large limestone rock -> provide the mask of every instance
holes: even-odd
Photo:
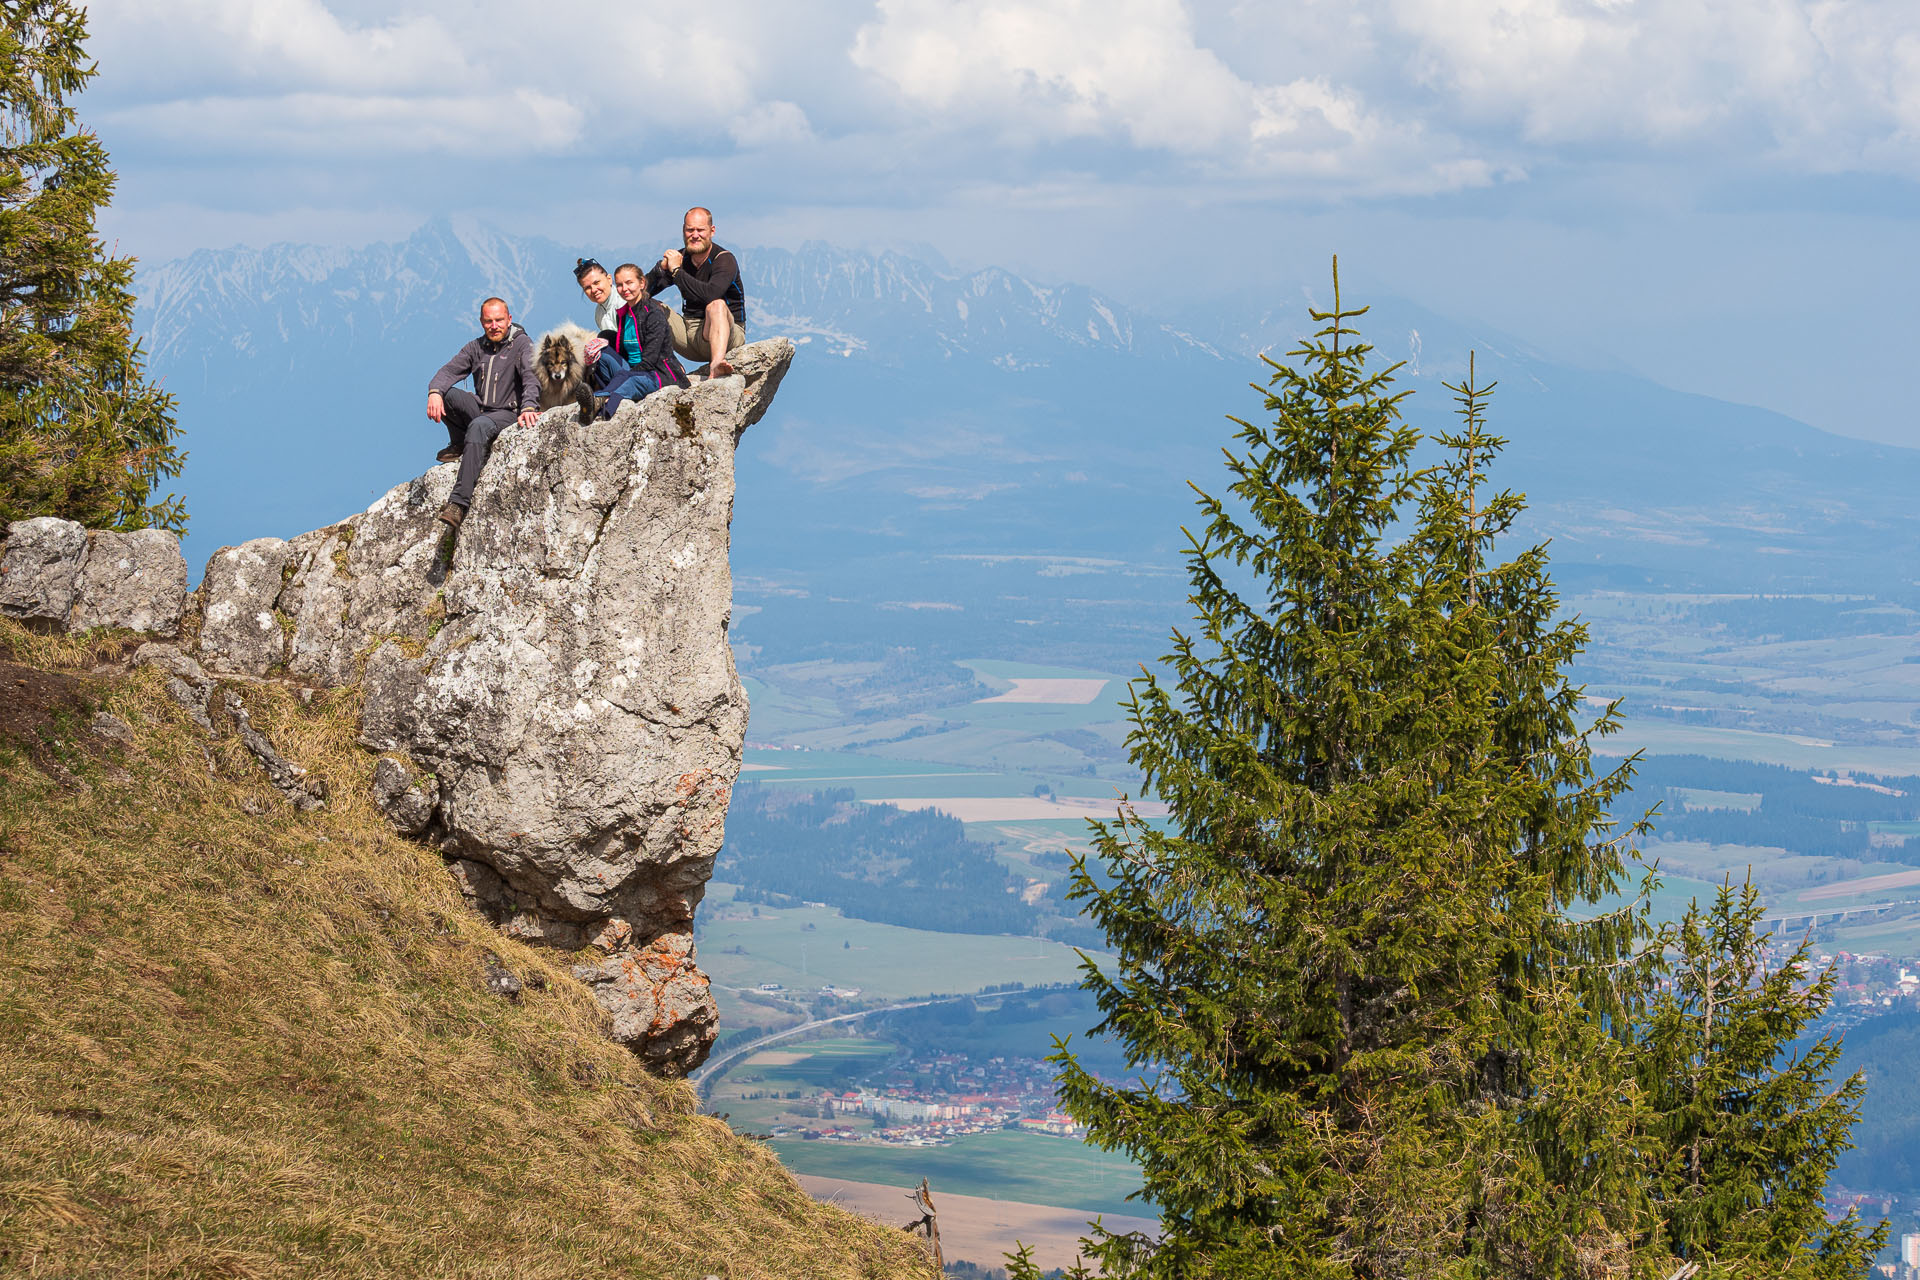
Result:
[[[342,685],[357,680],[368,653],[389,638],[423,644],[444,613],[438,596],[449,569],[447,527],[435,518],[452,489],[457,468],[448,463],[390,491],[369,509],[338,524],[292,539],[262,538],[215,552],[208,563],[201,590],[205,602],[199,654],[211,671],[252,676],[283,675],[316,685]]]
[[[433,817],[426,827],[459,864],[468,893],[510,931],[530,940],[592,953],[577,967],[612,1015],[613,1034],[667,1070],[683,1071],[702,1060],[714,1034],[713,1004],[692,957],[691,922],[721,842],[727,801],[739,769],[747,707],[726,640],[731,601],[728,549],[734,441],[764,409],[792,350],[782,341],[751,346],[735,363],[743,375],[649,397],[607,422],[580,424],[570,409],[552,411],[532,430],[509,429],[497,443],[441,588],[445,617],[422,651],[399,626],[366,663],[363,739],[432,775]],[[385,786],[396,825],[413,826],[430,791],[390,772]]]
[[[582,954],[577,970],[609,1011],[613,1034],[666,1072],[685,1072],[703,1060],[715,1033],[715,1009],[692,953],[691,924],[722,839],[726,803],[739,770],[747,707],[726,639],[732,598],[728,551],[735,441],[764,412],[793,354],[788,341],[750,345],[735,358],[736,376],[651,396],[606,422],[580,423],[571,406],[501,434],[449,560],[444,528],[433,518],[453,481],[449,465],[392,492],[361,516],[290,542],[286,585],[274,606],[289,628],[284,661],[290,677],[327,684],[361,680],[365,689],[362,740],[382,754],[375,797],[399,829],[433,840],[448,856],[467,895],[513,935]]]
[[[571,405],[501,433],[457,540],[436,518],[456,473],[446,464],[392,490],[362,514],[292,539],[262,538],[214,553],[197,594],[198,632],[180,646],[148,645],[140,653],[171,671],[174,694],[209,729],[218,677],[364,686],[361,741],[383,754],[374,772],[374,800],[399,831],[439,846],[467,897],[516,937],[580,954],[574,970],[608,1011],[611,1033],[664,1073],[684,1073],[703,1061],[716,1033],[716,1008],[694,955],[691,925],[721,843],[726,806],[740,767],[747,708],[727,642],[732,588],[728,561],[735,442],[765,412],[794,352],[785,338],[737,351],[734,376],[629,402],[612,421],[581,423]],[[45,627],[116,625],[171,637],[180,626],[186,573],[171,535],[92,534],[67,521],[35,520],[11,525],[0,565],[0,611]],[[302,805],[324,803],[324,791],[257,733],[229,691],[221,702],[277,786]]]
[[[0,554],[0,612],[31,626],[62,630],[71,614],[78,577],[89,546],[85,528],[74,522],[51,517],[40,517],[9,524],[4,552]]]
[[[0,558],[0,612],[38,629],[55,632],[111,626],[168,637],[178,633],[186,597],[186,568],[176,535],[158,530],[90,532],[77,522],[51,517],[41,517],[9,524]]]
[[[187,569],[176,535],[152,529],[127,532],[101,531],[92,533],[86,559],[76,580],[76,599],[69,627],[75,630],[112,627],[171,637],[178,632],[187,593]]]
[[[221,673],[263,676],[285,661],[286,631],[275,605],[284,588],[284,572],[288,559],[288,544],[281,538],[266,537],[216,551],[206,566],[200,591],[204,602],[198,656],[207,668]]]
[[[449,572],[447,527],[435,518],[452,491],[458,468],[447,463],[390,492],[365,512],[336,527],[304,535],[291,543],[291,584],[279,603],[293,624],[287,666],[291,675],[329,685],[354,680],[371,649],[391,637],[423,644],[444,614],[439,594]],[[496,445],[496,463],[504,454]]]

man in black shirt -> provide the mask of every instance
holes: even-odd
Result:
[[[720,378],[734,372],[725,356],[745,343],[745,301],[738,265],[733,255],[713,242],[712,214],[706,207],[688,209],[683,221],[684,250],[668,250],[646,277],[648,292],[656,296],[668,286],[680,290],[681,313],[669,315],[673,345],[686,358],[710,361],[709,375]]]

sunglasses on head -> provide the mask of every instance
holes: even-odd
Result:
[[[578,258],[576,264],[575,275],[577,280],[583,279],[585,275],[593,271],[603,271],[607,270],[597,260],[590,258]]]

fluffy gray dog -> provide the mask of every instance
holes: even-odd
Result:
[[[544,410],[570,403],[578,405],[581,424],[591,420],[595,415],[594,394],[587,380],[584,359],[585,345],[592,335],[576,323],[566,322],[544,335],[540,342],[535,361],[535,371],[540,388],[539,407]]]

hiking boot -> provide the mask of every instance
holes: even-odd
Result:
[[[449,501],[439,510],[437,518],[454,530],[458,530],[463,523],[467,510]]]
[[[462,450],[450,445],[436,453],[436,462],[440,463],[459,462],[464,454]]]

